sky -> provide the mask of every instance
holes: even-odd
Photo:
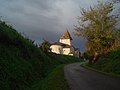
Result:
[[[75,47],[80,48],[80,50],[82,53],[85,49],[85,39],[78,37],[74,36],[73,31],[74,33],[74,25],[77,25],[77,17],[80,16],[80,8],[88,8],[91,6],[95,5],[97,2],[97,0],[0,0],[0,15],[2,19],[14,27],[18,32],[23,33],[28,37],[33,40],[35,40],[35,43],[39,44],[40,43],[41,43],[43,39],[49,40],[51,43],[59,40],[59,39],[63,33],[65,28],[67,28],[71,35],[73,39],[73,41],[72,42]],[[101,1],[106,1],[104,0],[98,0]]]

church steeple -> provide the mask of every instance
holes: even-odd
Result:
[[[61,37],[59,41],[61,43],[63,43],[71,46],[71,41],[72,39],[69,32],[68,33],[68,29],[66,27],[65,31]]]
[[[72,40],[72,39],[69,32],[68,33],[68,29],[66,28],[64,33],[63,34],[60,39],[68,39]]]

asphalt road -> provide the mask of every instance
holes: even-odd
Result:
[[[69,85],[70,89],[71,90],[120,90],[120,79],[115,78],[101,74],[90,70],[88,70],[80,66],[81,63],[72,63],[74,64],[69,64],[64,67],[64,70],[65,78],[67,81]]]

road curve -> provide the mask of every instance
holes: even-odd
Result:
[[[88,70],[80,66],[81,63],[72,63],[74,64],[69,64],[64,67],[64,72],[65,78],[67,81],[69,85],[70,89],[71,90],[120,90],[120,79],[110,77],[96,72]]]

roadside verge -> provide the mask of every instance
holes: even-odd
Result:
[[[64,78],[64,64],[57,66],[48,76],[34,86],[33,85],[32,90],[69,90],[69,87],[67,82]]]
[[[115,74],[111,73],[108,73],[100,70],[92,67],[90,66],[88,66],[88,62],[84,63],[79,66],[81,66],[85,68],[99,73],[109,76],[120,79],[120,75]]]

